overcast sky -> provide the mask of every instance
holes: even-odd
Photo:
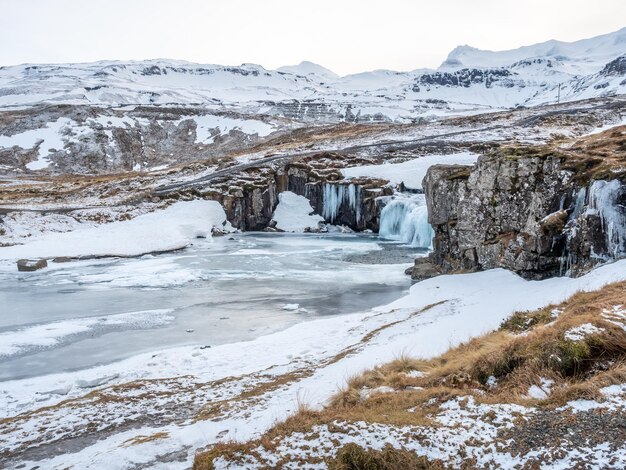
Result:
[[[251,62],[272,68],[308,60],[321,64],[341,74],[377,69],[411,70],[423,67],[437,67],[455,46],[465,44],[484,49],[503,50],[552,39],[571,41],[614,31],[626,25],[626,0],[309,0],[0,0],[0,64],[6,65],[30,62],[81,62],[105,59],[131,59],[168,58],[229,65]]]

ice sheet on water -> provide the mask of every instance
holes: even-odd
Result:
[[[7,357],[26,353],[30,350],[55,347],[70,337],[76,337],[80,335],[100,333],[122,328],[129,329],[140,329],[153,328],[167,324],[174,319],[171,309],[159,309],[124,313],[104,316],[71,319],[35,325],[0,333],[0,357]]]

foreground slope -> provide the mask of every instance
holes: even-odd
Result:
[[[351,376],[393,360],[403,354],[426,360],[443,354],[447,349],[489,332],[516,311],[542,308],[552,303],[558,304],[577,292],[596,290],[611,282],[626,280],[626,261],[620,261],[602,267],[578,279],[558,278],[541,281],[526,281],[507,271],[495,270],[465,275],[443,276],[415,284],[407,297],[374,311],[305,322],[283,331],[248,342],[205,348],[198,346],[179,348],[139,356],[121,362],[84,371],[1,383],[0,390],[7,404],[0,425],[3,447],[0,457],[3,466],[13,468],[25,464],[61,469],[71,464],[81,468],[126,468],[140,465],[165,468],[185,468],[189,466],[197,449],[232,439],[244,441],[257,438],[279,420],[285,420],[303,403],[319,410]]]
[[[275,426],[259,438],[250,442],[221,444],[196,457],[194,469],[253,468],[327,468],[335,469],[462,468],[575,468],[623,468],[626,463],[626,429],[623,422],[626,403],[626,283],[622,281],[592,292],[578,293],[564,302],[532,311],[518,312],[502,323],[500,329],[462,344],[431,360],[421,360],[406,356],[351,378],[347,386],[321,412],[304,408],[286,421]]]

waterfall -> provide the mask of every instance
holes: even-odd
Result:
[[[431,248],[434,233],[428,221],[428,214],[423,193],[409,196],[394,196],[383,209],[380,216],[380,222],[379,237],[392,240],[397,240],[415,247]]]
[[[609,182],[601,180],[593,182],[589,189],[589,206],[588,211],[593,211],[598,214],[602,222],[603,229],[606,235],[608,250],[611,256],[615,259],[626,254],[626,209],[618,203],[618,198],[622,184],[617,180],[613,180]]]
[[[325,183],[323,189],[323,206],[322,215],[327,222],[332,223],[337,219],[342,204],[348,204],[350,209],[354,212],[357,225],[361,218],[361,189],[353,184],[341,184]]]

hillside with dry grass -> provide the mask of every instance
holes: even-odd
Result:
[[[254,441],[219,444],[196,457],[194,469],[203,470],[222,468],[326,468],[334,469],[471,468],[499,467],[503,462],[513,468],[538,468],[543,465],[557,465],[563,468],[623,468],[626,462],[626,304],[626,282],[617,282],[594,292],[578,293],[561,304],[514,314],[495,331],[454,348],[431,361],[403,357],[350,379],[347,386],[321,412],[304,408]]]

